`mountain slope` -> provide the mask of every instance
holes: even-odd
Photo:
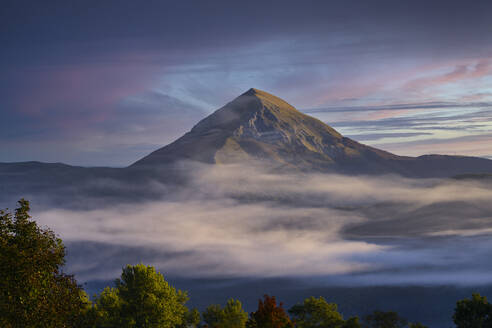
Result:
[[[397,155],[364,145],[343,136],[325,123],[302,113],[281,99],[265,92],[255,89],[251,89],[198,123],[187,133],[172,143],[155,151],[126,168],[117,169],[107,168],[90,168],[74,167],[62,164],[31,163],[0,163],[0,185],[4,191],[17,189],[20,194],[27,191],[56,188],[60,185],[84,184],[95,179],[111,179],[111,181],[122,181],[130,185],[141,184],[150,179],[155,179],[180,184],[182,172],[180,168],[171,164],[183,161],[194,161],[211,164],[232,163],[248,164],[260,160],[271,167],[280,169],[351,174],[398,174],[411,177],[450,177],[463,174],[475,174],[492,173],[492,160],[471,157],[436,155],[427,155],[414,158]]]
[[[326,124],[297,110],[292,106],[278,97],[257,89],[251,89],[201,121],[182,137],[136,162],[130,167],[153,167],[185,160],[189,160],[213,164],[228,163],[246,163],[251,160],[263,160],[278,168],[288,168],[306,171],[315,171],[357,174],[376,174],[395,173],[407,176],[430,177],[446,177],[464,173],[492,172],[492,161],[479,158],[452,156],[428,155],[415,158],[396,155],[364,145],[342,135]]]
[[[224,163],[239,162],[255,159],[266,160],[277,165],[303,169],[332,169],[339,164],[353,161],[368,160],[369,167],[380,161],[398,157],[392,154],[360,144],[343,136],[326,124],[300,112],[280,98],[256,89],[251,89],[201,121],[189,132],[171,144],[156,151],[136,162],[133,166],[156,165],[182,160],[192,160],[208,163]]]

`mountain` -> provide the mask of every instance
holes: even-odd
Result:
[[[309,169],[331,169],[336,164],[348,163],[353,160],[367,159],[369,165],[384,159],[398,158],[397,156],[380,150],[363,145],[343,136],[325,123],[302,113],[283,100],[266,92],[255,89],[251,89],[198,123],[186,134],[169,145],[154,152],[133,164],[133,166],[149,165],[150,166],[182,160],[191,160],[208,163],[227,163],[257,159],[266,160],[276,165]]]
[[[469,176],[478,177],[492,173],[492,161],[484,158],[438,155],[426,155],[418,157],[400,156],[362,144],[343,136],[327,124],[302,113],[280,98],[260,90],[250,89],[195,125],[190,131],[172,143],[155,151],[126,168],[105,168],[101,167],[87,168],[55,163],[26,162],[22,163],[0,163],[0,203],[17,195],[25,196],[37,192],[46,193],[51,190],[58,192],[59,198],[48,197],[57,202],[75,199],[82,191],[95,197],[119,197],[126,192],[125,197],[133,198],[136,189],[141,197],[151,198],[158,197],[162,191],[153,193],[147,189],[147,182],[158,180],[180,186],[186,179],[186,170],[175,164],[184,161],[193,161],[210,164],[237,163],[248,165],[253,162],[258,161],[277,170],[291,170],[307,172],[320,172],[350,174],[398,174],[410,177],[438,177]]]
[[[343,136],[328,125],[312,117],[302,113],[283,100],[267,92],[256,89],[250,89],[195,125],[190,131],[172,143],[155,151],[131,165],[132,168],[156,167],[186,160],[213,164],[230,163],[246,163],[252,160],[259,160],[267,162],[277,168],[295,169],[305,171],[314,171],[356,174],[381,174],[392,173],[418,177],[447,177],[459,174],[492,172],[492,161],[480,158],[455,156],[431,155],[416,157],[400,156],[362,144]]]

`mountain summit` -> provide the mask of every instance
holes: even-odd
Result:
[[[228,163],[253,159],[266,160],[280,165],[301,168],[328,168],[341,161],[345,161],[363,156],[380,157],[390,157],[394,155],[365,146],[343,136],[328,125],[312,117],[302,113],[283,100],[267,92],[252,88],[201,121],[182,137],[170,144],[152,153],[133,165],[154,165],[186,159],[209,163]]]
[[[492,171],[492,161],[476,158],[430,155],[416,158],[399,156],[361,144],[349,138],[344,137],[330,126],[312,117],[302,113],[285,101],[267,92],[252,88],[199,122],[187,133],[169,145],[157,150],[133,164],[132,167],[155,166],[188,160],[213,164],[228,163],[242,163],[252,160],[263,160],[278,167],[329,172],[370,174],[375,173],[397,173],[407,175],[428,176],[466,172],[483,172]],[[442,163],[445,167],[439,168]]]

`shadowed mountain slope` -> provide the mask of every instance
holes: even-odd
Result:
[[[153,167],[185,160],[189,160],[213,164],[230,163],[245,163],[252,160],[260,160],[268,162],[276,168],[298,169],[304,171],[314,171],[356,174],[382,174],[391,173],[421,177],[447,177],[458,174],[492,172],[492,161],[480,158],[453,156],[428,155],[415,158],[400,156],[361,144],[349,138],[344,137],[328,125],[312,117],[302,113],[280,98],[260,90],[251,89],[201,121],[182,137],[136,162],[130,167]]]

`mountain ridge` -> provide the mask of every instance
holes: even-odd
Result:
[[[396,174],[415,177],[446,177],[466,173],[483,173],[492,172],[492,161],[483,158],[444,155],[425,155],[418,157],[399,156],[389,152],[365,145],[342,135],[330,126],[319,120],[303,113],[279,97],[258,89],[252,88],[214,112],[199,122],[187,133],[170,144],[153,152],[132,164],[130,168],[156,167],[189,160],[210,164],[241,163],[258,160],[275,168],[348,174]]]
[[[131,165],[133,166],[156,165],[183,160],[194,160],[211,164],[228,163],[252,159],[267,161],[282,166],[305,169],[328,169],[338,162],[345,162],[362,155],[377,158],[397,158],[396,155],[364,145],[343,136],[330,126],[315,118],[301,112],[280,98],[261,90],[252,88],[199,122],[186,134],[172,143],[157,150]]]
[[[87,175],[96,176],[110,175],[117,179],[126,179],[151,178],[157,172],[181,172],[177,163],[189,161],[216,165],[232,163],[247,164],[258,162],[275,170],[294,170],[306,172],[338,173],[355,175],[378,174],[395,174],[411,177],[425,178],[452,177],[456,175],[492,173],[492,160],[475,157],[440,155],[425,155],[417,157],[399,156],[389,152],[365,145],[344,136],[328,125],[317,119],[298,111],[295,107],[278,97],[258,89],[251,88],[199,122],[188,132],[173,142],[151,153],[125,168],[86,168],[61,164],[45,164],[36,162],[0,164],[0,176],[12,179],[19,174],[28,172],[49,178],[56,170],[64,172],[63,179],[73,175],[82,177]],[[170,180],[169,174],[163,174]]]

